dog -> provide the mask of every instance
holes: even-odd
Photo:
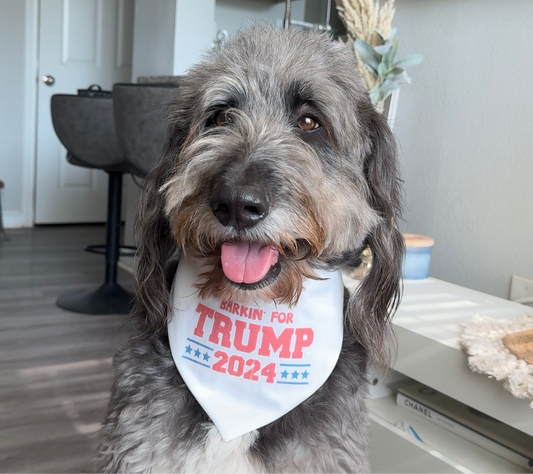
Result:
[[[161,160],[147,179],[139,215],[139,250],[136,273],[138,283],[134,313],[140,332],[115,356],[116,377],[106,418],[99,436],[97,467],[102,472],[369,472],[369,424],[365,402],[369,360],[389,361],[389,320],[399,301],[403,239],[396,226],[400,213],[401,190],[394,139],[385,119],[374,109],[359,73],[352,49],[321,33],[256,24],[228,41],[193,67],[180,85],[175,101],[169,105],[168,133]],[[225,443],[213,423],[186,386],[171,357],[167,329],[170,307],[169,291],[174,270],[168,271],[167,264],[176,255],[204,261],[207,269],[195,285],[201,297],[244,302],[261,300],[296,305],[307,280],[317,278],[316,271],[356,265],[365,247],[372,251],[372,267],[353,295],[345,291],[343,343],[336,367],[323,385],[305,401],[272,423]],[[247,282],[230,280],[221,265],[224,244],[237,241],[267,249],[275,255],[270,265]]]

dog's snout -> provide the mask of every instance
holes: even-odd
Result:
[[[239,230],[252,227],[267,216],[269,209],[269,201],[267,196],[263,190],[257,186],[247,186],[235,187],[228,185],[219,185],[214,190],[210,202],[210,206],[214,214],[221,223],[225,226],[231,226]]]

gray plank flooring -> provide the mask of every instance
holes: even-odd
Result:
[[[10,240],[0,240],[0,472],[92,472],[91,460],[95,433],[103,419],[112,381],[111,360],[114,353],[126,340],[132,329],[123,316],[110,315],[102,316],[82,315],[62,310],[55,305],[56,298],[66,292],[95,288],[103,282],[104,257],[83,252],[84,245],[104,242],[105,230],[103,226],[58,226],[6,231]],[[123,271],[120,275],[121,284],[131,285],[131,276]]]

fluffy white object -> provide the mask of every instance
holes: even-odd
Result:
[[[533,329],[533,313],[510,320],[495,320],[485,316],[476,315],[471,321],[463,325],[465,330],[460,338],[460,344],[468,355],[468,363],[471,370],[478,373],[487,374],[490,378],[494,378],[499,381],[504,380],[504,388],[513,394],[516,398],[533,400],[533,371],[533,366],[513,355],[505,346],[502,340],[506,334],[519,332],[529,329]],[[529,407],[533,408],[532,400]]]

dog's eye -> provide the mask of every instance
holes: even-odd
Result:
[[[316,120],[311,117],[307,116],[303,116],[305,117],[301,117],[298,121],[297,124],[300,129],[304,131],[309,131],[317,129],[320,125],[319,124]]]
[[[229,121],[230,121],[227,115],[227,113],[228,112],[224,111],[217,114],[214,120],[214,123],[218,126],[224,126],[228,125]]]

